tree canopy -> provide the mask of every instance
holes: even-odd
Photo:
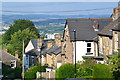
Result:
[[[28,28],[31,30],[29,31],[34,31],[38,38],[39,36],[39,35],[38,31],[35,27],[32,21],[28,20],[20,19],[19,20],[15,20],[13,25],[10,26],[9,30],[7,30],[5,34],[3,36],[3,42],[4,44],[8,44],[11,39],[11,35],[12,35],[16,32],[20,30],[24,30],[24,29]]]
[[[36,39],[37,37],[37,36],[34,31],[30,31],[30,29],[28,28],[23,30],[21,31],[20,29],[17,33],[16,31],[12,36],[11,34],[11,40],[9,46],[8,45],[9,52],[14,54],[16,50],[17,51],[18,51],[20,57],[21,59],[22,53],[22,44],[24,39],[25,44],[25,48],[28,43],[30,39]]]

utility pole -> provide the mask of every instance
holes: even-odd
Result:
[[[75,79],[76,77],[76,30],[72,31],[74,32],[74,36],[75,48],[75,71],[74,69],[75,73],[74,76],[75,74]]]
[[[23,49],[22,56],[23,54],[22,59],[23,59],[22,62],[22,80],[24,80],[24,39],[23,41]]]

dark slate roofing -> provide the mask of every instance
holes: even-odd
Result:
[[[93,26],[93,22],[96,21],[99,23],[99,31],[100,31],[109,24],[112,20],[111,18],[83,18],[85,19],[81,18],[79,19],[67,19],[66,24],[68,24],[69,31],[70,35],[70,40],[73,41],[74,39],[73,30],[76,30],[76,40],[78,40],[87,41],[88,39],[88,41],[90,40],[94,41],[92,40],[96,40],[96,37],[98,32],[94,31]]]
[[[35,39],[32,39],[31,41],[35,49],[36,47],[37,49],[37,41],[39,40]]]
[[[31,41],[35,49],[36,47],[37,49],[37,44],[39,39],[32,39]],[[46,46],[48,41],[54,41],[54,39],[45,39],[47,40],[42,40],[43,45]]]
[[[15,60],[20,61],[20,59],[15,57],[16,56],[14,56],[9,53],[4,52],[0,53],[2,57],[0,57],[3,62],[7,62],[11,60]]]
[[[116,27],[111,30],[120,31],[120,22],[117,27]]]
[[[101,35],[112,36],[112,29],[115,30],[120,30],[119,28],[120,26],[118,25],[119,21],[117,21],[120,19],[118,19],[114,21],[113,21],[106,26],[108,27],[105,27],[100,33],[99,31],[99,35]]]
[[[48,51],[47,49],[47,53],[51,53],[55,51],[59,46],[55,45],[56,46],[52,46]]]
[[[62,52],[62,48],[60,46],[56,51],[52,52],[57,55],[58,54]]]
[[[40,55],[40,51],[37,50],[37,49],[33,49],[24,54],[27,54],[31,56],[39,56]]]
[[[55,45],[51,47],[51,48],[45,51],[47,52],[43,54],[55,54],[56,55],[62,52],[62,50],[61,46],[59,46]]]

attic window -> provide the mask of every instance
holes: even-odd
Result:
[[[16,66],[16,60],[11,60],[10,64],[11,66],[11,68],[15,68]]]

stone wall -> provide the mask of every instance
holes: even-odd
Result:
[[[40,72],[42,73],[38,72],[36,74],[36,78],[39,79],[40,77],[40,76],[47,79],[50,78],[52,78],[52,80],[55,79],[55,72],[51,71],[52,72]]]

